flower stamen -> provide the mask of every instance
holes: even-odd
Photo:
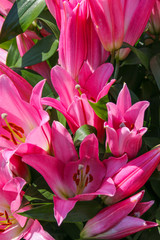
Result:
[[[10,122],[7,121],[7,116],[9,116],[5,113],[3,113],[2,115],[1,113],[1,117],[5,122],[6,126],[2,126],[2,128],[6,130],[6,131],[10,133],[10,138],[2,134],[1,137],[6,138],[4,139],[9,140],[11,141],[16,145],[22,143],[20,142],[24,143],[25,141],[24,131],[22,127],[19,126],[14,123]]]
[[[79,163],[78,168],[76,173],[74,173],[73,178],[73,180],[76,184],[77,188],[76,195],[83,193],[83,192],[85,188],[85,186],[86,188],[88,184],[93,181],[93,177],[90,173],[89,175],[90,169],[89,165],[86,166],[86,169],[84,165],[80,164]]]

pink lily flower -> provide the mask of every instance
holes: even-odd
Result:
[[[105,122],[106,134],[107,134],[106,145],[108,144],[111,151],[114,156],[120,156],[127,153],[129,159],[134,158],[137,154],[141,146],[142,142],[142,137],[147,130],[147,128],[143,127],[144,112],[149,105],[149,101],[140,101],[131,106],[131,99],[129,91],[125,83],[118,96],[116,105],[111,102],[107,103],[108,117],[108,122]]]
[[[145,212],[153,205],[154,201],[147,202],[141,203],[140,202],[143,197],[144,193],[144,191],[141,192],[123,201],[113,205],[105,208],[102,210],[94,217],[87,222],[81,233],[81,237],[84,239],[110,239],[108,240],[116,239],[120,239],[139,231],[153,227],[159,226],[157,225],[159,224],[152,222],[146,221],[142,219],[138,218]]]
[[[159,144],[156,148],[140,156],[126,164],[126,165],[119,170],[119,172],[112,176],[114,182],[116,187],[116,192],[114,196],[105,198],[105,203],[108,204],[113,204],[129,196],[141,188],[147,181],[156,168],[160,162],[160,146]]]
[[[134,5],[132,0],[121,0],[122,5],[124,14],[124,37],[123,42],[126,42],[133,46],[138,40],[142,34],[147,24],[151,14],[152,9],[155,3],[155,0],[138,0],[134,1]],[[118,52],[117,57],[121,60],[125,59],[128,55],[130,51],[130,49],[128,48],[123,48],[125,49],[120,49],[119,54]]]
[[[43,110],[40,102],[42,90],[44,85],[45,81],[39,82],[34,88],[30,99],[30,103],[24,101],[20,96],[16,88],[10,79],[6,75],[2,75],[0,78],[0,113],[1,117],[0,122],[0,148],[3,149],[7,148],[14,151],[18,151],[21,146],[25,148],[23,143],[28,144],[32,147],[36,146],[48,152],[50,148],[50,132],[51,130],[48,121],[50,116]]]
[[[73,79],[77,79],[78,75],[78,74],[83,63],[86,58],[86,49],[87,51],[86,42],[85,32],[86,26],[86,10],[84,7],[85,2],[83,1],[82,0],[79,4],[78,2],[75,7],[71,6],[70,2],[64,0],[63,5],[63,13],[61,16],[61,31],[59,43],[59,64],[71,75]]]
[[[86,60],[92,71],[95,71],[98,67],[99,66],[106,62],[110,54],[110,53],[106,51],[102,45],[96,32],[92,21],[90,16],[90,14],[86,20],[86,33],[87,43],[87,55]]]
[[[58,225],[60,225],[68,213],[68,212],[72,210],[75,205],[77,201],[86,201],[94,199],[97,195],[101,194],[109,196],[113,196],[115,192],[115,188],[113,182],[111,178],[106,177],[106,169],[104,164],[99,160],[98,153],[98,140],[94,134],[88,135],[81,143],[79,152],[80,158],[78,160],[78,155],[75,148],[71,137],[67,130],[60,123],[55,121],[52,127],[52,143],[54,151],[55,157],[44,155],[35,154],[29,155],[25,155],[22,160],[37,170],[44,178],[56,196],[53,197],[54,205],[54,215],[57,221]]]
[[[101,43],[95,30],[92,22],[89,13],[87,5],[87,1],[81,0],[66,1],[60,0],[58,1],[46,0],[49,9],[53,15],[56,19],[58,25],[61,30],[60,36],[59,51],[59,64],[71,75],[73,79],[77,80],[80,70],[84,61],[88,61],[87,62],[93,71],[99,66],[105,62],[109,56],[109,52],[105,51]]]
[[[107,51],[111,52],[120,48],[123,42],[124,34],[124,22],[122,5],[121,4],[121,0],[113,1],[108,1],[110,0],[105,1],[101,0],[94,0],[96,1],[88,0],[92,19],[95,26],[95,30],[96,30],[102,44]]]
[[[22,212],[29,209],[29,207],[25,207],[19,210],[19,208],[21,204],[23,192],[22,189],[25,184],[25,181],[21,178],[17,177],[12,179],[7,182],[6,183],[0,191],[0,238],[4,240],[13,239],[19,240],[23,238],[26,240],[34,240],[38,239],[49,240],[55,240],[46,232],[45,232],[39,222],[36,219],[35,221],[31,219],[27,220],[27,218],[18,214],[18,212]]]
[[[20,34],[16,37],[17,43],[17,44],[21,57],[31,48],[35,45],[34,41],[31,39],[36,39],[40,40],[40,38],[35,32],[28,30],[26,30],[25,33]],[[46,79],[50,85],[50,68],[47,62],[42,62],[28,67],[30,69],[34,70]],[[3,16],[7,16],[8,13],[12,7],[15,0],[12,1],[4,0],[3,3],[0,3],[0,12]],[[0,27],[1,30],[2,24],[1,23]],[[3,63],[5,62],[1,60]]]
[[[155,35],[160,34],[160,0],[156,0],[153,8],[152,9],[151,15],[149,21],[149,29],[150,33]]]
[[[99,139],[103,139],[104,135],[104,129],[103,125],[104,121],[97,116],[94,112],[88,101],[89,100],[93,102],[98,102],[100,98],[108,94],[108,92],[111,86],[116,80],[111,80],[110,83],[106,84],[108,80],[112,74],[113,70],[113,66],[110,63],[104,64],[99,67],[92,73],[88,65],[85,63],[83,66],[79,75],[78,84],[64,69],[59,66],[55,66],[51,71],[51,75],[52,83],[60,98],[60,101],[56,99],[50,98],[43,98],[41,102],[45,105],[49,105],[55,108],[61,112],[65,116],[73,134],[74,134],[77,129],[84,124],[88,124],[96,127]]]
[[[24,179],[28,182],[30,182],[30,173],[28,167],[25,163],[22,162],[20,157],[16,155],[13,155],[10,159],[10,161],[6,161],[6,160],[3,156],[3,149],[0,153],[0,173],[1,179],[0,184],[0,188],[2,188],[5,184],[7,182],[13,178],[16,177],[20,177]]]
[[[14,0],[13,1],[7,0],[2,0],[4,1],[0,1],[0,14],[5,15],[3,16],[7,16],[7,15],[12,7]]]
[[[66,3],[67,5],[67,9],[66,7],[67,14],[71,14],[71,12],[76,6],[82,2],[84,2],[84,0],[74,0],[70,1],[66,0],[46,0],[46,3],[49,10],[56,20],[57,24],[60,30],[61,28],[62,23],[61,22],[63,17],[64,11],[64,7]]]
[[[7,66],[1,62],[0,63],[0,76],[4,74],[10,78],[10,79],[17,89],[20,95],[23,100],[29,102],[33,88],[26,80],[27,79],[25,79],[19,75]]]
[[[89,0],[89,5],[93,22],[98,35],[103,45],[106,50],[111,52],[117,50],[121,47],[123,42],[126,42],[133,46],[137,41],[141,35],[147,23],[151,13],[152,8],[156,0],[137,0],[133,2],[132,0],[119,0],[113,1],[105,0],[107,1],[101,0],[94,0],[96,1]],[[129,49],[122,49],[117,56],[121,60],[127,56],[130,51]]]

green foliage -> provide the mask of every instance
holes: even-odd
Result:
[[[30,25],[43,10],[45,8],[46,4],[45,5],[45,0],[16,0],[12,8],[7,16],[3,25],[2,28],[0,36],[0,43],[4,42],[13,38],[19,34],[22,33],[27,30],[27,29]]]
[[[34,45],[31,49],[24,54],[23,57],[18,60],[14,67],[22,68],[28,66],[34,65],[35,64],[40,63],[47,60],[48,59],[57,51],[58,45],[58,40],[55,40],[55,39],[54,35],[50,35],[38,41],[38,43]]]

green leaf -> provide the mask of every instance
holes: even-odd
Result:
[[[9,49],[8,52],[7,58],[6,65],[10,67],[15,65],[16,61],[17,63],[18,58],[20,58],[19,50],[18,49],[16,39],[13,39],[12,44],[11,44]]]
[[[141,63],[140,57],[139,59],[138,57],[135,53],[131,52],[125,60],[121,63],[121,67],[127,65],[136,65]],[[143,53],[149,58],[151,57],[151,53],[150,49],[146,48],[141,48],[141,50],[139,50]]]
[[[49,28],[56,37],[58,40],[59,38],[60,33],[58,28],[55,20],[49,11],[43,11],[38,17],[37,19],[41,21],[40,22],[43,26],[43,24]]]
[[[97,116],[99,116],[101,119],[106,120],[107,120],[108,116],[107,112],[106,103],[109,102],[108,95],[107,95],[103,97],[98,101],[99,102],[94,103],[90,101],[89,102],[91,106],[95,112]]]
[[[152,148],[160,143],[160,138],[152,137],[144,137],[143,139],[146,145],[150,147],[151,148]]]
[[[92,126],[86,124],[86,125],[81,126],[75,133],[74,136],[74,142],[75,146],[81,145],[80,144],[84,139],[84,138],[90,134],[94,133],[96,135],[97,133],[96,128]]]
[[[68,213],[68,214],[64,222],[74,223],[72,222],[83,222],[88,220],[93,217],[97,214],[97,212],[101,210],[101,208],[100,204],[98,204],[96,200],[92,201],[88,201],[82,202],[82,201],[77,203],[72,211]],[[53,209],[54,207],[53,203],[49,203],[38,207],[35,207],[29,210],[22,213],[17,213],[19,214],[26,217],[40,220],[45,221],[51,222],[56,221],[54,217]]]
[[[55,39],[54,35],[50,35],[46,37],[37,42],[31,49],[24,54],[22,58],[18,60],[18,61],[15,65],[15,67],[24,68],[22,67],[30,66],[35,64],[40,63],[47,60],[48,59],[55,53],[58,47],[58,40],[55,40]]]
[[[27,29],[36,18],[42,11],[45,7],[46,6],[45,1],[46,0],[17,0],[14,4],[6,18],[4,24],[3,24],[0,36],[0,43],[4,42],[13,38],[19,34],[25,32]]]
[[[160,53],[151,58],[150,65],[151,70],[154,76],[156,82],[159,89],[160,91]]]
[[[149,60],[148,56],[139,49],[136,48],[125,42],[124,42],[122,46],[122,48],[129,48],[133,51],[131,52],[134,52],[141,62],[141,63],[148,71],[149,65]]]

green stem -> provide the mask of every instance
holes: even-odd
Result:
[[[111,61],[110,61],[113,65],[114,66],[115,53],[115,51],[114,49],[111,53]]]
[[[116,63],[114,75],[114,79],[117,79],[119,71],[120,63],[119,62],[119,58],[116,58]]]

